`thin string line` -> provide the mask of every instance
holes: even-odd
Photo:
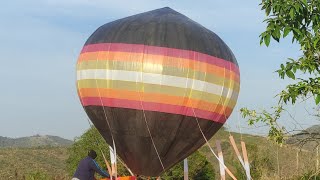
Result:
[[[157,149],[150,130],[147,120],[145,113],[144,107],[142,102],[141,93],[139,89],[138,90],[139,98],[141,107],[143,112],[144,120],[147,127],[148,132],[152,142],[154,148],[156,152],[158,158],[163,169],[164,172],[165,170],[165,169],[162,161]],[[143,79],[143,66],[144,52],[141,59],[141,67],[142,65],[140,76],[141,74],[142,93],[143,91],[143,84],[144,86]],[[145,46],[142,47],[144,48],[143,53],[145,50]]]
[[[227,172],[231,177],[233,180],[237,180],[236,178],[226,166],[218,157],[213,150],[204,134],[202,130],[197,117],[195,113],[194,108],[195,107],[193,103],[192,104],[191,109],[192,107],[193,114],[195,118],[200,131],[202,135],[206,142],[206,143],[210,150],[218,161],[219,161],[220,164],[223,165],[223,166]],[[188,82],[187,80],[186,84],[186,88],[187,88]],[[206,80],[207,73],[205,73],[205,78]],[[219,102],[222,100],[222,97],[220,97]],[[188,68],[188,72],[189,74],[189,70]],[[189,93],[192,93],[192,89],[191,92]],[[224,72],[225,74],[225,71]],[[223,92],[223,89],[222,90]]]
[[[100,144],[96,136],[94,134],[91,136],[93,136],[95,140],[97,145],[98,145],[98,147],[101,152],[103,156],[105,161],[106,161],[104,152],[103,151],[101,147],[100,148]],[[132,176],[134,175],[128,166],[118,157],[117,158],[120,162],[128,171]],[[87,118],[88,122],[90,126],[90,127],[94,127],[91,123],[89,119],[90,118]]]
[[[113,134],[112,134],[110,125],[108,120],[106,114],[104,107],[102,107],[104,112],[105,119],[107,122],[113,142],[114,143],[114,141]],[[102,154],[106,164],[108,167],[108,162],[105,157],[105,155],[101,148],[98,144],[97,138],[95,137],[96,142],[98,146],[98,147]],[[78,92],[80,96],[80,98],[79,98],[82,105],[83,105],[83,103],[81,97],[81,91],[79,87],[79,82],[77,79],[77,86]],[[98,87],[97,79],[95,77],[96,86],[98,90],[100,101],[103,106],[102,98],[101,100],[101,95],[100,91]],[[80,65],[78,62],[76,66],[77,68],[78,71]],[[91,124],[88,118],[86,119],[88,120],[90,126],[91,128]],[[96,68],[97,66],[98,58],[96,60]],[[96,77],[96,73],[97,67],[95,70],[95,75]],[[112,180],[112,176],[110,174],[111,180]],[[98,56],[97,57],[99,57],[99,53],[101,52],[98,52]],[[78,77],[78,72],[77,75]],[[79,76],[81,75],[80,73]],[[85,111],[84,107],[83,108]],[[114,145],[116,144],[112,144]],[[108,168],[110,168],[109,166]],[[115,164],[116,166],[116,163]]]
[[[109,164],[105,157],[105,155],[103,151],[98,142],[98,138],[97,140],[96,136],[93,135],[93,136],[100,151],[102,155],[106,165],[110,175],[111,171],[111,169]],[[76,82],[78,83],[76,83],[78,91],[80,98],[79,98],[82,105],[83,105],[83,103],[81,97],[81,92],[79,86],[79,82],[76,78]],[[90,122],[89,118],[87,118],[87,120],[89,124],[90,127],[92,127],[91,123]],[[78,62],[76,66],[78,70],[79,65],[80,66]],[[85,111],[84,107],[83,108]]]
[[[98,142],[98,138],[96,137],[94,133],[92,135],[95,140],[98,147],[102,155],[106,165],[109,173],[110,175],[111,176],[112,176],[111,173],[112,173],[110,165],[108,162],[102,149],[100,146],[100,143]],[[90,122],[89,118],[87,118],[87,120],[89,124],[90,128],[94,127],[93,126]]]
[[[112,137],[113,148],[115,151],[115,143],[113,135],[110,124],[109,123],[105,109],[104,104],[102,100],[101,94],[100,90],[98,86],[98,81],[96,77],[97,73],[98,58],[99,56],[100,51],[98,51],[96,62],[96,67],[95,71],[94,75],[95,73],[95,78],[94,78],[96,83],[96,87],[98,91],[100,102],[101,103],[104,115],[106,121],[109,129],[110,131],[111,139]],[[117,177],[117,172],[115,172],[115,177]],[[114,154],[115,158],[116,160],[116,154]],[[117,166],[117,164],[115,161],[115,166]],[[109,47],[108,49],[110,49],[110,44]],[[106,72],[107,74],[107,71]]]
[[[233,180],[237,180],[236,178],[227,167],[218,157],[214,151],[213,150],[204,134],[202,130],[197,117],[193,108],[192,109],[193,113],[195,118],[200,131],[202,135],[205,140],[207,145],[215,157],[219,162],[219,163],[223,165],[227,172],[231,177]]]
[[[144,119],[145,122],[147,127],[148,132],[152,142],[154,148],[156,152],[158,158],[163,169],[164,172],[165,170],[163,163],[156,147],[152,136],[151,132],[149,128],[149,125],[148,125],[144,109],[143,104],[141,100],[140,94],[139,92],[140,103],[143,111]]]

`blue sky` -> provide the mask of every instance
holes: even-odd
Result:
[[[239,131],[239,121],[243,131],[252,132],[264,132],[258,129],[249,129],[245,127],[246,122],[239,117],[238,108],[245,107],[261,109],[271,107],[276,101],[273,97],[287,84],[288,80],[279,80],[277,74],[273,73],[287,57],[297,57],[299,54],[297,45],[292,45],[290,39],[278,43],[272,42],[269,48],[259,45],[259,34],[263,31],[265,26],[263,22],[264,14],[260,9],[257,1],[235,1],[227,0],[223,1],[203,0],[199,3],[191,0],[137,0],[133,1],[89,0],[30,0],[26,1],[12,0],[0,2],[0,39],[1,69],[0,74],[2,78],[0,96],[0,136],[18,137],[39,134],[57,135],[71,139],[82,134],[89,126],[84,112],[77,97],[75,82],[75,66],[78,55],[86,39],[100,26],[108,22],[131,15],[159,8],[168,6],[196,21],[219,35],[228,45],[234,53],[240,66],[241,76],[241,90],[237,106],[228,123],[232,130]],[[304,102],[291,109],[296,120],[302,119],[306,126],[318,122],[311,119],[304,119],[306,112],[303,106],[309,106],[310,102]]]

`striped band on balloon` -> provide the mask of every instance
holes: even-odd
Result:
[[[240,87],[240,78],[238,66],[232,62],[197,52],[170,48],[132,44],[110,43],[103,43],[99,44],[91,44],[84,47],[80,55],[77,66],[77,78],[78,92],[83,106],[105,106],[119,108],[140,109],[147,108],[145,110],[192,116],[215,121],[215,122],[224,123],[226,119],[231,113],[237,99]]]

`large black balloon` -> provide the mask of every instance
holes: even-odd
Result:
[[[101,105],[86,104],[83,93],[85,88],[80,85],[80,81],[78,78],[78,89],[80,98],[86,112],[94,124],[108,144],[112,145],[112,134],[113,136],[118,155],[135,174],[150,176],[157,176],[161,174],[163,170],[152,142],[153,140],[166,170],[185,158],[195,151],[205,143],[197,124],[196,118],[192,115],[179,114],[157,111],[111,106],[101,103]],[[131,44],[162,47],[197,52],[222,59],[237,66],[236,60],[230,49],[217,35],[183,15],[169,8],[162,8],[111,22],[99,27],[90,37],[85,44],[82,54],[86,54],[86,50],[90,45],[103,44],[110,44],[114,43],[121,44]],[[201,128],[207,138],[211,138],[222,126],[224,122],[220,122],[210,119],[198,117]],[[78,70],[85,66],[85,64],[80,67],[79,64]],[[225,116],[230,116],[230,112]]]

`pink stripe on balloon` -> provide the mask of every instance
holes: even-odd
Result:
[[[143,109],[149,111],[154,111],[167,113],[178,114],[194,117],[194,115],[193,110],[194,110],[196,117],[214,121],[220,123],[224,123],[228,117],[224,117],[224,115],[218,113],[201,110],[194,108],[166,104],[149,102],[144,102],[129,100],[110,98],[88,97],[84,97],[86,98],[81,98],[82,105],[84,106],[88,106],[92,105],[97,106],[102,106],[113,107],[124,108],[141,110]]]
[[[141,44],[135,44],[113,43],[100,43],[98,44],[91,44],[84,46],[81,52],[82,53],[91,52],[104,51],[127,52],[141,53],[150,54],[161,55],[181,58],[204,62],[210,64],[216,65],[227,69],[231,68],[232,72],[233,70],[237,75],[241,74],[239,72],[239,67],[235,64],[229,61],[219,58],[202,53],[188,50],[177,49],[164,47],[152,46],[145,45]]]

